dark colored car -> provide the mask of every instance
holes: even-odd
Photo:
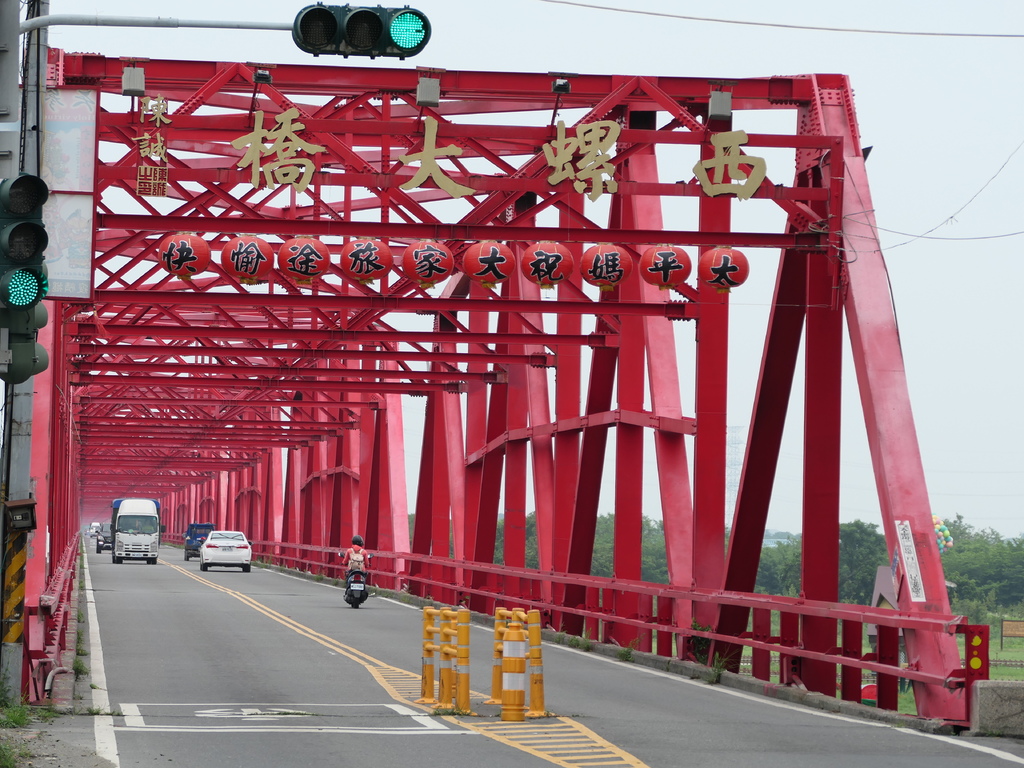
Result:
[[[113,545],[113,537],[110,523],[102,523],[96,533],[96,553],[98,554],[105,550],[111,550]]]
[[[199,549],[210,533],[215,527],[213,523],[191,523],[183,536],[184,540],[184,559],[187,561],[193,557],[199,557]]]

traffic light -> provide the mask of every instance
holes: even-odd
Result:
[[[45,305],[37,304],[28,309],[8,309],[0,308],[0,379],[11,384],[19,384],[47,369],[49,362],[49,357],[45,348],[36,341],[38,329],[46,325],[49,317]]]
[[[47,273],[43,264],[44,253],[48,239],[42,220],[42,208],[48,197],[48,189],[42,178],[24,173],[18,176],[0,181],[0,306],[12,309],[31,309],[45,297],[48,291]]]
[[[410,7],[396,8],[323,5],[319,3],[300,10],[295,19],[292,31],[293,40],[301,50],[314,54],[339,54],[344,56],[393,57],[403,58],[417,54],[426,46],[430,36],[430,22],[423,13]]]

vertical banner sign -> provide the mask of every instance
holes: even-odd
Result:
[[[906,583],[912,602],[925,602],[926,599],[920,567],[909,521],[896,520],[895,523],[899,545],[904,567]]]
[[[43,167],[42,176],[51,192],[43,211],[43,218],[49,240],[45,258],[50,287],[48,298],[57,299],[90,298],[92,289],[92,263],[94,222],[94,168],[96,152],[97,93],[89,90],[47,89],[45,98]]]

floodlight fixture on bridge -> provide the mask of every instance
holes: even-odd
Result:
[[[430,39],[430,24],[425,14],[408,6],[397,8],[325,5],[319,3],[300,10],[295,19],[292,31],[293,40],[300,49],[313,55],[330,54],[346,56],[395,57],[402,59],[419,53]]]

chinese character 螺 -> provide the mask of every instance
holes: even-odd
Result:
[[[731,192],[736,194],[739,199],[749,199],[757,190],[766,177],[766,164],[763,158],[748,156],[740,153],[740,146],[749,141],[745,131],[720,132],[712,136],[711,143],[714,148],[714,157],[697,163],[693,170],[705,193],[710,196]],[[727,171],[729,180],[722,181]],[[743,165],[750,169],[749,173],[743,169]],[[733,183],[734,180],[742,183]]]
[[[611,193],[617,192],[617,182],[614,178],[615,168],[609,152],[619,136],[622,127],[615,121],[602,121],[576,126],[575,137],[567,137],[564,121],[559,121],[557,138],[542,147],[547,163],[556,170],[547,178],[550,184],[555,185],[566,179],[574,179],[574,189],[581,193],[590,182],[589,200],[596,201],[606,190]]]
[[[255,187],[260,187],[260,175],[262,171],[266,186],[272,190],[278,184],[292,185],[297,192],[302,192],[307,188],[315,168],[311,158],[296,156],[299,151],[314,154],[325,151],[324,147],[307,142],[296,135],[305,128],[305,124],[293,121],[299,114],[298,109],[294,107],[274,117],[277,125],[272,131],[263,128],[264,112],[259,110],[254,113],[255,129],[250,133],[232,141],[232,147],[246,150],[238,164],[239,168],[252,167],[251,183]],[[266,164],[261,164],[262,157],[274,155],[275,160]]]

